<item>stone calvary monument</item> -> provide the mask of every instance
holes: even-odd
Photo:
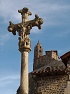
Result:
[[[21,53],[21,70],[20,85],[20,94],[28,94],[29,89],[29,85],[28,82],[29,84],[28,77],[28,54],[31,50],[31,42],[29,37],[30,31],[32,28],[32,27],[37,26],[39,30],[40,28],[41,30],[41,24],[43,24],[43,19],[42,18],[38,18],[40,17],[36,14],[35,13],[35,18],[34,19],[29,21],[28,18],[29,15],[33,15],[32,14],[29,10],[29,9],[25,7],[22,9],[17,11],[20,13],[21,13],[22,17],[22,22],[17,24],[13,24],[11,21],[9,22],[8,31],[13,33],[13,35],[16,35],[16,32],[18,32],[19,38],[18,37],[19,41],[19,44],[18,42],[19,46],[19,50]]]

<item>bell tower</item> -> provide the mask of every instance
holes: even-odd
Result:
[[[43,50],[42,45],[41,47],[39,40],[38,42],[34,48],[34,60],[33,69],[34,71],[36,64],[37,66],[37,61],[39,57],[43,55]]]
[[[43,55],[43,50],[42,45],[41,47],[39,40],[34,49],[34,60],[39,58],[39,57]]]

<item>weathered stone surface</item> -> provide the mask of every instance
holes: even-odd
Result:
[[[37,94],[37,89],[36,78],[31,75],[31,73],[29,73],[29,94]]]
[[[23,53],[22,51],[21,58],[21,72],[20,85],[21,94],[28,94],[28,52],[24,51]]]
[[[64,75],[56,75],[56,76],[36,77],[36,78],[34,78],[36,80],[36,82],[33,80],[33,78],[30,77],[30,83],[32,83],[32,84],[30,84],[30,93],[29,94],[69,94],[67,93],[67,81],[68,81],[68,75],[65,74]],[[35,87],[36,86],[36,88]],[[34,92],[34,91],[36,91]],[[32,82],[31,81],[32,81]],[[34,86],[35,85],[35,86]],[[33,88],[32,88],[33,87]],[[35,93],[36,92],[36,93]]]

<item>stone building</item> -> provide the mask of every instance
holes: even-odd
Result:
[[[62,59],[59,59],[58,52],[56,50],[46,51],[46,53],[47,54],[43,55],[43,49],[39,42],[38,42],[34,49],[34,57],[33,70],[30,74],[29,72],[29,94],[70,94],[70,51],[66,53],[60,57]]]

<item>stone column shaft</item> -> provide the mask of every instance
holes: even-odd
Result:
[[[29,87],[28,82],[28,52],[25,51],[21,53],[21,73],[20,84],[21,94],[28,94],[28,85]]]

